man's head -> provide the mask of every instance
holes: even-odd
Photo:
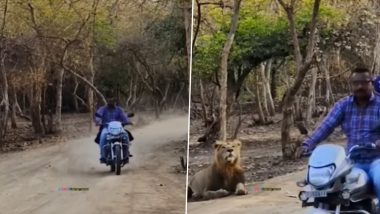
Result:
[[[350,78],[350,82],[353,93],[355,97],[359,100],[365,100],[370,98],[373,91],[372,78],[370,71],[366,68],[362,67],[356,67],[352,72]]]
[[[116,106],[117,101],[116,97],[111,97],[113,96],[107,98],[107,106],[113,108]]]

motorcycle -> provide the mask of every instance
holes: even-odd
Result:
[[[110,167],[111,172],[115,172],[116,175],[120,175],[121,171],[121,168],[125,165],[129,163],[130,153],[129,154],[130,137],[127,132],[124,128],[124,125],[132,125],[132,123],[128,124],[123,124],[118,121],[112,121],[106,124],[108,131],[106,138],[107,142],[104,148],[106,162],[105,164]],[[135,114],[131,113],[127,115],[132,118]]]
[[[307,175],[305,180],[297,182],[297,186],[303,188],[298,197],[302,203],[302,207],[308,207],[312,206],[308,213],[314,214],[345,213],[352,213],[375,214],[380,213],[378,206],[379,202],[370,183],[367,173],[362,169],[353,167],[354,163],[365,158],[372,160],[379,155],[375,144],[359,145],[353,146],[346,155],[345,149],[341,146],[332,144],[325,144],[317,147],[311,154],[303,154],[303,156],[309,157]]]

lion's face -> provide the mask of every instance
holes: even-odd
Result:
[[[240,159],[241,143],[239,140],[234,140],[232,141],[217,141],[214,145],[214,147],[217,159],[219,163],[223,163],[227,165],[233,165],[239,163]]]

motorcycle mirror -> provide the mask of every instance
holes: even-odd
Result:
[[[297,181],[296,183],[298,187],[305,187],[306,185],[306,181]]]
[[[128,117],[134,117],[135,114],[133,113],[128,113]]]

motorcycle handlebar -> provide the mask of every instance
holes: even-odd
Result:
[[[350,148],[350,151],[349,149],[347,157],[349,160],[354,152],[363,151],[373,151],[377,149],[377,148],[376,144],[372,143],[370,144],[360,145],[356,145]]]
[[[122,123],[122,125],[123,127],[129,125],[135,125],[131,122],[127,122],[129,123]],[[102,126],[106,126],[109,124],[107,123],[103,124],[98,124],[96,125]]]
[[[375,143],[370,143],[372,144],[356,145],[350,148],[349,152],[348,150],[347,158],[349,159],[354,152],[363,151],[374,151],[378,148],[377,147]],[[302,153],[301,157],[310,157],[313,151],[314,150],[309,150],[307,151]]]

